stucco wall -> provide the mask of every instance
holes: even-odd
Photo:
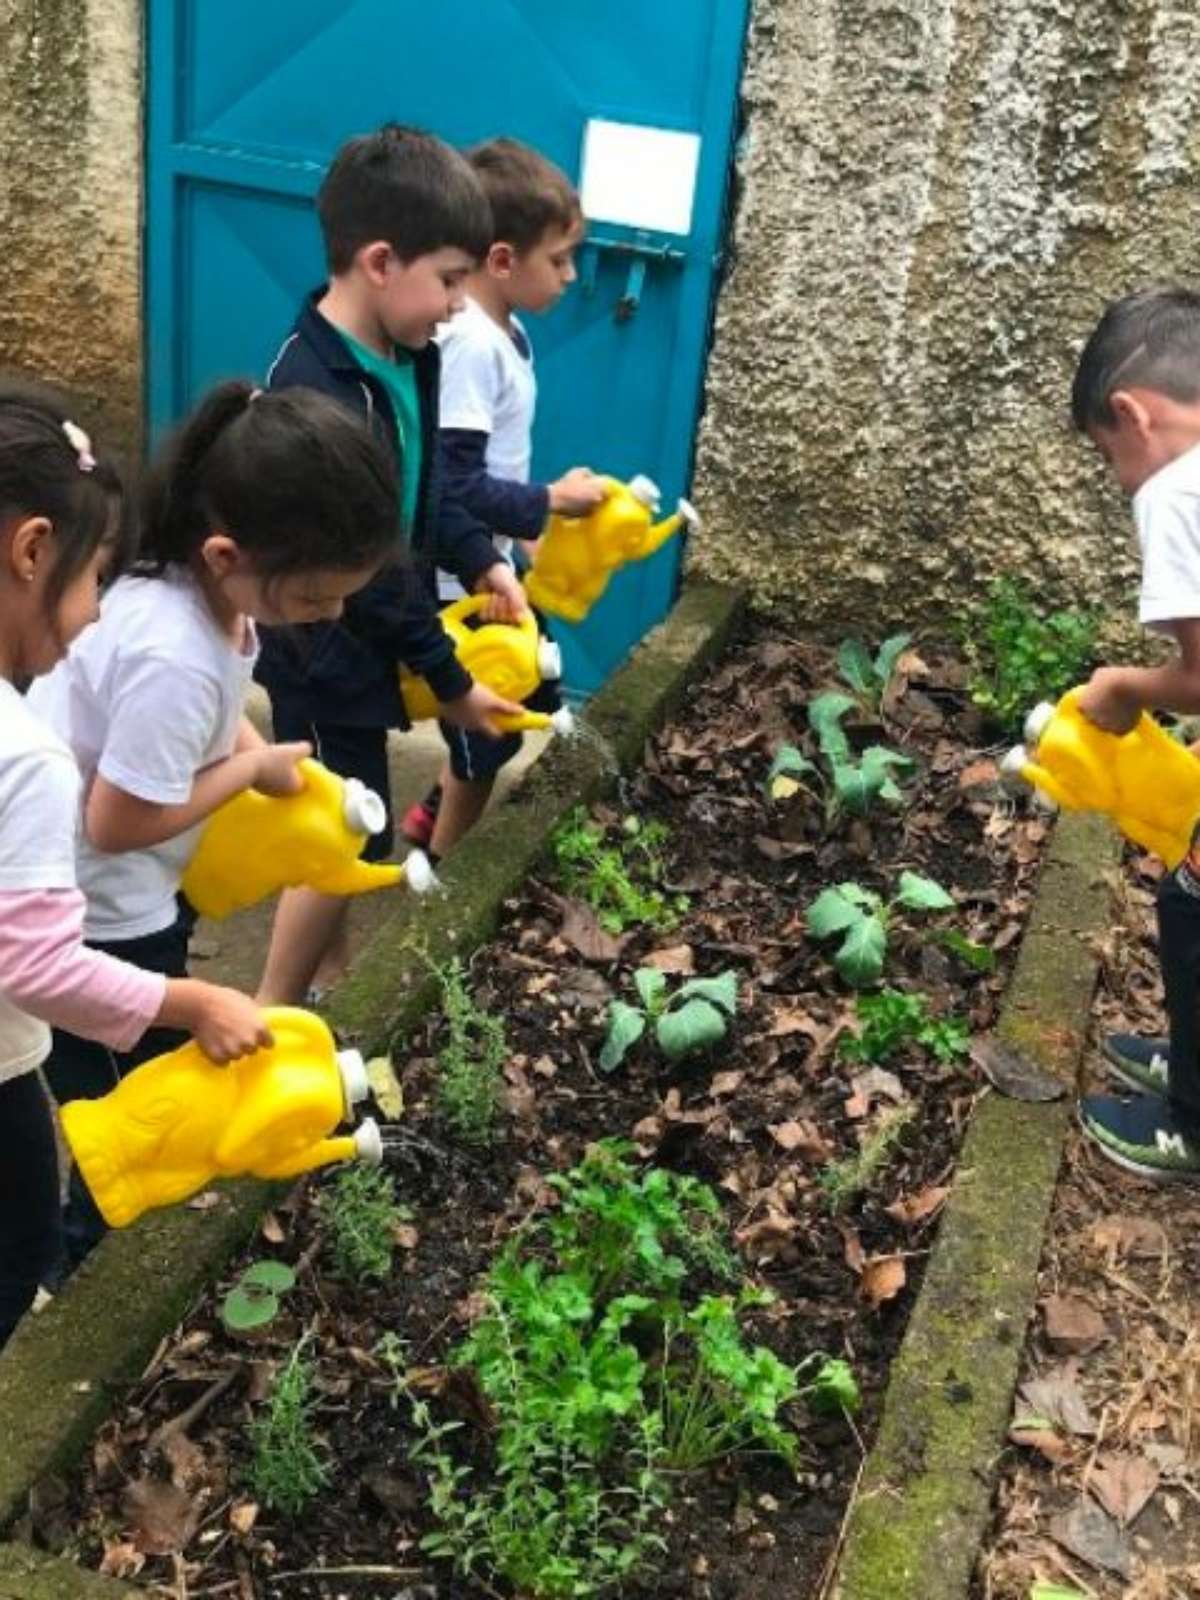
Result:
[[[141,8],[139,0],[0,0],[0,235],[4,251],[3,287],[0,291],[0,363],[64,385],[80,394],[84,412],[101,420],[109,436],[127,445],[136,439],[141,413],[140,230],[142,151],[141,70]]]
[[[902,616],[938,619],[979,595],[997,571],[1020,568],[1052,599],[1099,599],[1127,612],[1136,570],[1127,510],[1065,420],[1076,351],[1108,299],[1144,282],[1200,275],[1200,6],[1188,0],[756,0],[745,89],[747,122],[732,270],[721,298],[699,453],[697,499],[708,520],[692,559],[707,575],[748,582],[759,599],[777,599],[831,625],[881,626]]]

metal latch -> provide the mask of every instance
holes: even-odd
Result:
[[[581,248],[579,278],[581,291],[588,295],[595,293],[600,256],[602,252],[629,258],[629,268],[624,290],[617,302],[614,314],[618,322],[628,321],[638,309],[644,286],[647,266],[654,263],[674,267],[680,267],[686,261],[686,251],[654,240],[650,234],[639,232],[631,237],[617,238],[593,234],[587,236]]]

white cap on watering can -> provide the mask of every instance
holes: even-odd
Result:
[[[1010,787],[1016,788],[1024,786],[1023,770],[1030,760],[1029,751],[1023,743],[1011,748],[1001,762],[999,769],[1001,779]]]
[[[439,887],[439,881],[432,865],[423,851],[414,848],[407,856],[404,863],[405,880],[415,894],[424,895]]]
[[[656,483],[646,475],[638,474],[628,483],[628,489],[631,495],[651,511],[657,511],[660,500],[660,492]]]
[[[349,1048],[337,1052],[336,1058],[340,1073],[344,1092],[346,1106],[348,1110],[366,1099],[370,1090],[370,1085],[363,1056],[357,1049]]]
[[[355,1131],[353,1136],[354,1140],[356,1158],[376,1166],[381,1165],[383,1160],[383,1143],[379,1127],[374,1118],[366,1118]]]
[[[576,728],[576,719],[569,707],[563,706],[552,713],[550,719],[551,729],[556,735],[568,737],[574,733]]]
[[[1036,748],[1049,723],[1054,717],[1056,708],[1051,702],[1041,702],[1029,712],[1024,725],[1024,737],[1028,746]]]
[[[343,802],[343,819],[350,832],[372,835],[377,835],[385,829],[387,818],[386,809],[380,796],[356,778],[345,779]]]
[[[677,511],[683,519],[688,533],[693,534],[698,532],[703,524],[700,514],[689,500],[682,497],[677,502]]]
[[[538,641],[537,668],[540,679],[545,682],[553,682],[561,679],[563,671],[562,653],[559,644],[549,639],[543,638]]]

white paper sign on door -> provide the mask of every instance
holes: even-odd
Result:
[[[699,134],[592,118],[585,127],[581,171],[580,193],[584,215],[591,220],[680,235],[690,233],[701,144]]]

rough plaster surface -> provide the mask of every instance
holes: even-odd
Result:
[[[1188,0],[829,0],[755,0],[744,94],[747,115],[732,268],[720,302],[699,448],[697,498],[707,520],[692,559],[705,575],[747,584],[758,601],[781,603],[828,626],[878,630],[896,619],[938,620],[978,599],[997,572],[1020,569],[1050,602],[1104,602],[1113,618],[1131,615],[1137,564],[1126,506],[1067,423],[1069,388],[1078,349],[1109,298],[1148,282],[1200,276],[1195,260],[1200,214],[1200,7]]]
[[[0,0],[0,232],[5,248],[4,288],[0,298],[0,363],[63,385],[80,396],[82,414],[97,418],[113,441],[130,445],[138,435],[141,406],[140,218],[142,155],[140,0]]]

